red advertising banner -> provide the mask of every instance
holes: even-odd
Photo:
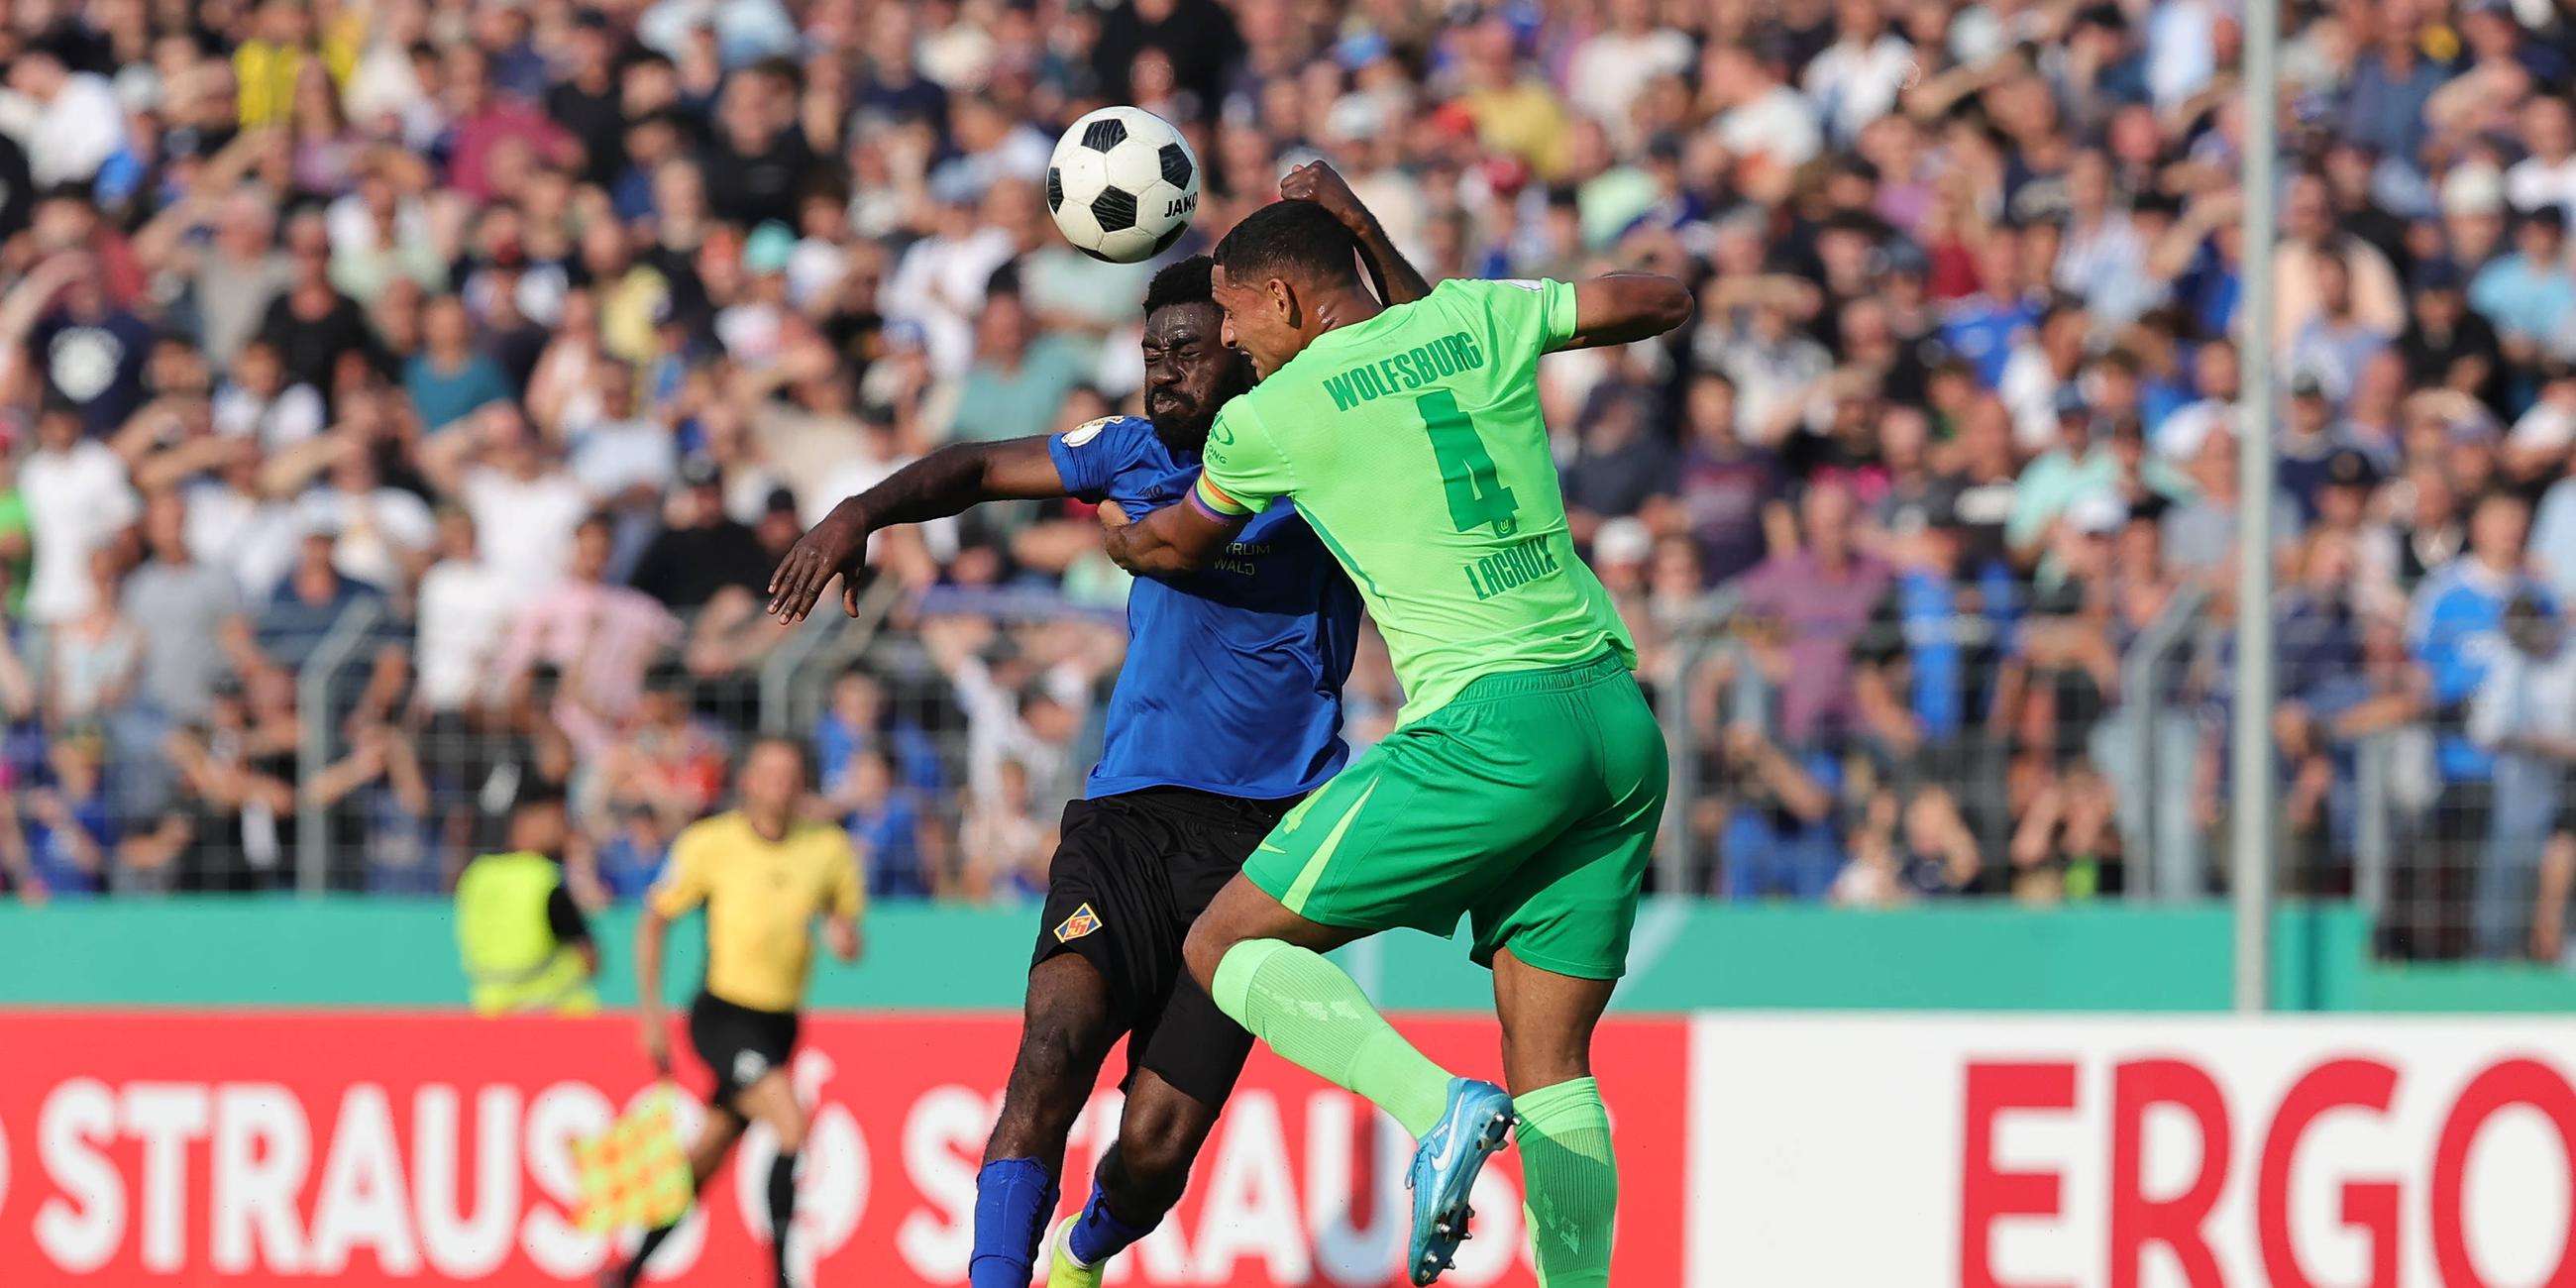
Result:
[[[0,1012],[0,1283],[16,1288],[79,1284],[480,1283],[501,1287],[588,1281],[612,1254],[611,1240],[578,1229],[572,1147],[649,1090],[629,1020],[505,1020],[347,1012],[235,1014]],[[811,1281],[885,1288],[962,1283],[970,1248],[974,1177],[1018,1031],[1015,1017],[870,1018],[826,1016],[808,1020],[793,1076],[817,1116],[801,1174],[794,1248]],[[1399,1285],[1409,1140],[1359,1100],[1259,1053],[1174,1217],[1112,1270],[1111,1283],[1130,1285]],[[1597,1049],[1622,1156],[1623,1213],[1616,1283],[1678,1284],[1683,1278],[1688,1033],[1680,1020],[1605,1023]],[[659,1258],[647,1282],[749,1284],[764,1278],[766,1136],[755,1129]],[[1478,1231],[1444,1284],[1532,1286],[1515,1156],[1507,1150],[1477,1189]],[[1462,1018],[1404,1025],[1439,1060],[1490,1076],[1497,1070],[1493,1023]],[[1077,1192],[1115,1131],[1117,1093],[1104,1088],[1076,1128],[1066,1174]]]

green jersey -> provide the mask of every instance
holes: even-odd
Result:
[[[1565,282],[1450,280],[1422,300],[1325,333],[1275,373],[1222,408],[1208,437],[1198,498],[1213,511],[1241,516],[1288,497],[1363,593],[1408,698],[1399,718],[1407,723],[1435,711],[1481,675],[1571,665],[1611,650],[1632,667],[1635,649],[1605,589],[1575,553],[1539,401],[1535,368],[1540,355],[1569,341],[1575,330],[1575,290]]]

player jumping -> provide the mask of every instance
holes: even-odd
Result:
[[[1673,279],[1632,273],[1568,282],[1447,281],[1420,303],[1382,307],[1356,279],[1349,232],[1316,204],[1288,200],[1253,212],[1219,243],[1211,288],[1262,382],[1218,413],[1190,501],[1130,523],[1104,506],[1114,559],[1156,577],[1204,567],[1281,499],[1290,499],[1358,586],[1387,643],[1407,700],[1395,732],[1289,813],[1190,931],[1187,966],[1223,1009],[1289,1060],[1371,1100],[1418,1136],[1409,1270],[1418,1285],[1439,1277],[1465,1235],[1472,1181],[1517,1119],[1539,1277],[1551,1288],[1606,1284],[1618,1187],[1608,1119],[1589,1065],[1590,1037],[1624,965],[1642,879],[1668,787],[1661,731],[1631,676],[1635,650],[1603,586],[1575,555],[1539,405],[1535,365],[1546,351],[1644,340],[1687,321],[1692,295]],[[1464,915],[1473,929],[1473,959],[1492,968],[1510,1091],[1448,1073],[1402,1039],[1322,951],[1398,926],[1449,935]]]
[[[1174,1206],[1252,1042],[1181,969],[1189,925],[1293,804],[1343,767],[1340,692],[1351,665],[1360,605],[1345,576],[1287,506],[1240,527],[1222,568],[1136,584],[1128,601],[1132,642],[1109,708],[1104,749],[1084,800],[1067,805],[1028,983],[1023,1034],[977,1183],[971,1288],[1026,1288],[1056,1192],[1067,1138],[1112,1045],[1129,1035],[1128,1096],[1118,1139],[1099,1163],[1088,1202],[1051,1236],[1050,1288],[1092,1288],[1112,1255],[1148,1234]],[[1224,317],[1209,292],[1210,260],[1200,256],[1164,267],[1149,284],[1142,342],[1149,418],[1110,417],[1053,437],[949,445],[841,504],[790,551],[773,581],[771,611],[791,621],[805,616],[834,575],[856,573],[875,529],[955,514],[983,500],[1076,497],[1142,511],[1176,503],[1191,487],[1216,409],[1251,383],[1243,357],[1220,340]],[[1390,300],[1419,300],[1429,289],[1330,167],[1317,162],[1283,179],[1282,195],[1315,198]]]
[[[771,737],[751,745],[742,762],[738,809],[694,823],[674,839],[666,872],[652,889],[637,927],[636,968],[643,1046],[658,1069],[669,1072],[668,1029],[659,987],[667,924],[702,903],[706,905],[707,961],[703,987],[688,1009],[688,1030],[695,1050],[715,1076],[708,1119],[691,1148],[692,1187],[703,1186],[751,1120],[769,1126],[777,1148],[766,1182],[775,1284],[789,1288],[787,1242],[795,1199],[795,1169],[809,1121],[788,1079],[812,957],[814,920],[822,916],[826,941],[839,959],[854,962],[862,949],[858,926],[864,899],[851,842],[837,825],[798,821],[794,812],[807,787],[807,763],[800,743]],[[602,1283],[633,1288],[648,1260],[676,1228],[677,1222],[648,1231],[631,1260],[602,1274]]]

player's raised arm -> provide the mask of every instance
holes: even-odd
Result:
[[[856,615],[856,590],[848,579],[860,569],[869,536],[881,528],[952,516],[985,501],[1060,498],[1071,494],[1043,436],[995,442],[950,444],[901,469],[871,489],[845,499],[794,544],[771,577],[769,612],[790,624],[804,618],[835,575],[845,578],[844,609]]]
[[[1575,284],[1576,321],[1574,334],[1562,348],[1585,348],[1625,344],[1662,334],[1685,324],[1695,311],[1691,289],[1674,278],[1650,273],[1614,273],[1581,281]]]
[[[1380,300],[1389,305],[1409,303],[1426,297],[1432,288],[1419,272],[1404,258],[1373,213],[1369,211],[1339,174],[1326,162],[1319,160],[1295,168],[1282,178],[1279,189],[1284,199],[1310,201],[1324,208],[1349,229],[1358,243],[1362,263]]]

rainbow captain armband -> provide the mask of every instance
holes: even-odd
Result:
[[[1228,495],[1209,480],[1203,471],[1193,485],[1189,497],[1193,505],[1209,518],[1224,522],[1231,522],[1249,517],[1254,511]]]

